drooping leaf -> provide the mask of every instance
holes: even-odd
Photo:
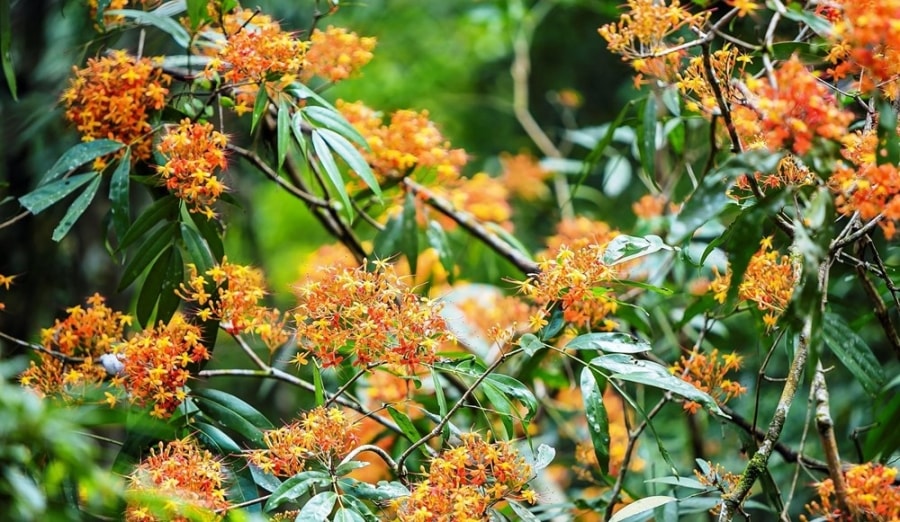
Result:
[[[242,400],[228,393],[212,389],[196,390],[191,391],[199,408],[207,417],[220,423],[225,427],[239,434],[258,448],[263,444],[263,435],[262,430],[273,429],[272,424],[260,413],[254,408]]]
[[[157,200],[146,209],[134,222],[122,238],[121,237],[116,251],[121,251],[134,243],[147,232],[162,222],[172,220],[177,214],[179,204],[179,200],[172,195],[167,195]]]
[[[216,225],[217,221],[208,219],[202,214],[198,212],[185,212],[190,218],[196,227],[198,232],[205,242],[211,253],[214,260],[218,263],[224,258],[224,247],[220,231]]]
[[[789,8],[784,10],[783,15],[787,18],[800,23],[806,26],[818,35],[822,37],[827,38],[831,36],[833,31],[833,25],[827,20],[817,15],[812,12],[803,10],[802,7],[797,7],[801,4],[791,3]]]
[[[315,154],[319,164],[324,171],[325,177],[331,186],[338,194],[350,221],[353,219],[353,209],[343,179],[335,161],[332,152],[327,143],[318,130],[314,130],[311,134],[311,138]]]
[[[142,25],[153,26],[170,35],[177,44],[183,48],[187,48],[190,43],[190,36],[185,28],[174,19],[157,12],[152,12],[129,9],[120,9],[116,10],[108,10],[105,14],[109,16],[121,16],[133,19],[137,24]]]
[[[322,406],[325,402],[325,394],[323,381],[321,373],[321,370],[317,364],[313,363],[312,367],[314,386],[314,393],[316,406]]]
[[[415,197],[411,191],[407,191],[402,212],[402,232],[400,240],[400,246],[402,253],[406,256],[412,274],[416,274],[419,250],[418,233],[418,223],[416,217],[416,208]]]
[[[163,281],[165,280],[173,251],[178,250],[169,245],[160,255],[152,265],[139,290],[136,308],[136,317],[139,324],[147,326],[151,325],[154,321],[151,322],[156,305],[162,292]]]
[[[545,347],[545,345],[538,337],[533,334],[528,333],[523,335],[519,339],[518,344],[525,352],[529,357],[534,356],[534,354]]]
[[[251,133],[253,133],[260,120],[264,117],[268,109],[268,93],[264,83],[259,86],[251,115]]]
[[[159,321],[167,322],[171,319],[178,307],[181,301],[176,291],[184,280],[184,263],[180,252],[176,247],[172,253],[167,265],[164,278],[162,282],[157,309],[156,320]]]
[[[619,332],[597,332],[595,333],[583,334],[571,340],[565,347],[565,349],[578,350],[601,350],[608,353],[640,353],[652,350],[650,344],[631,335]]]
[[[551,313],[548,324],[541,328],[541,329],[538,333],[540,340],[546,342],[552,339],[561,332],[565,324],[562,310],[560,306],[555,306]]]
[[[242,452],[242,448],[230,437],[218,428],[210,424],[203,422],[195,422],[191,424],[191,428],[196,430],[198,439],[206,445],[215,450],[219,454],[230,454],[237,455]]]
[[[430,247],[436,251],[440,262],[447,275],[449,284],[453,284],[454,278],[454,270],[455,266],[454,259],[447,236],[442,226],[436,221],[430,221],[426,230],[426,239]]]
[[[481,388],[484,393],[488,403],[485,407],[485,414],[487,422],[491,423],[491,417],[488,415],[491,409],[499,417],[500,425],[497,429],[499,438],[506,439],[514,435],[514,427],[513,418],[519,416],[514,413],[514,408],[512,403],[506,396],[490,383],[482,382]]]
[[[125,151],[116,168],[111,177],[109,193],[111,218],[117,240],[121,240],[130,225],[130,203],[129,192],[130,188],[131,150],[129,146]]]
[[[45,174],[38,185],[42,186],[79,167],[98,158],[117,151],[126,146],[118,141],[104,139],[101,139],[92,141],[80,143],[67,150]]]
[[[391,406],[387,406],[388,413],[403,433],[406,438],[412,442],[416,442],[422,438],[418,430],[407,415]]]
[[[269,473],[264,472],[261,468],[251,463],[247,463],[255,483],[262,489],[271,493],[275,491],[282,483],[280,479]]]
[[[208,0],[187,0],[187,11],[192,31],[196,31],[204,22],[208,21],[209,17],[207,13]]]
[[[41,186],[33,191],[19,198],[19,203],[31,213],[36,215],[53,205],[89,182],[99,179],[100,175],[95,172],[89,172],[84,174],[76,175]]]
[[[12,64],[11,47],[11,38],[12,34],[11,25],[10,0],[0,0],[0,63],[2,67],[5,79],[13,99],[17,101],[17,89],[14,65]]]
[[[311,120],[325,128],[335,132],[352,141],[364,149],[368,150],[370,149],[367,141],[357,130],[354,126],[349,123],[338,111],[318,106],[311,105],[303,108],[302,113]]]
[[[636,259],[663,250],[673,250],[673,248],[663,242],[661,237],[654,235],[650,235],[643,237],[637,237],[625,235],[619,235],[609,242],[603,256],[603,262],[607,265],[612,266]]]
[[[278,103],[277,121],[276,126],[277,158],[277,168],[280,169],[284,163],[290,142],[291,132],[290,126],[291,120],[291,116],[289,106],[287,102],[283,100]]]
[[[383,480],[374,485],[348,477],[344,477],[339,480],[338,484],[342,490],[360,499],[382,502],[409,495],[409,490],[402,483],[397,481],[389,482]]]
[[[525,522],[539,522],[540,520],[537,516],[532,513],[526,506],[519,502],[514,500],[507,500],[508,504],[515,514],[517,515],[519,520]]]
[[[650,94],[647,98],[643,108],[641,132],[639,146],[641,163],[644,175],[650,181],[656,186],[656,161],[657,121],[658,119],[656,99],[654,94]]]
[[[183,222],[179,224],[181,236],[188,254],[193,264],[197,267],[198,273],[202,274],[214,267],[217,263],[205,239],[194,228]]]
[[[363,181],[376,197],[381,197],[381,190],[377,180],[368,164],[356,148],[345,137],[338,133],[329,129],[317,129],[317,133],[328,143],[329,147],[341,157],[346,163]]]
[[[873,397],[880,392],[885,383],[886,379],[882,366],[865,341],[849,327],[842,317],[830,312],[826,312],[822,326],[822,336],[824,341],[835,355],[861,385],[866,392]]]
[[[669,496],[650,496],[638,500],[632,503],[627,505],[615,513],[609,520],[609,522],[620,522],[625,520],[630,517],[655,509],[660,506],[673,502],[678,502],[677,498]]]
[[[98,174],[95,177],[80,195],[74,201],[58,225],[54,230],[52,236],[52,240],[57,242],[61,241],[84,212],[93,200],[100,186],[101,178]]]
[[[876,161],[877,165],[887,164],[894,165],[900,163],[900,137],[897,132],[897,114],[892,104],[886,100],[879,103],[879,118],[877,130],[878,142],[878,148],[881,153],[875,154]]]
[[[508,396],[513,398],[520,402],[526,408],[527,412],[522,419],[523,424],[526,424],[532,420],[537,412],[538,402],[532,391],[521,382],[510,376],[497,373],[492,373],[485,378],[484,382],[492,384]]]
[[[175,223],[170,223],[158,228],[150,234],[135,255],[127,261],[122,274],[118,288],[118,291],[122,291],[130,285],[163,251],[168,246],[173,243],[177,227]]]
[[[585,408],[585,416],[587,421],[588,429],[601,473],[607,473],[610,459],[610,440],[608,416],[603,401],[602,391],[598,385],[592,371],[589,367],[584,367],[581,374],[580,385]]]

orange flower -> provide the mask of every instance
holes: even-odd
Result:
[[[745,393],[747,389],[738,383],[725,377],[727,373],[740,369],[742,358],[734,353],[720,357],[717,349],[713,349],[708,355],[700,352],[691,353],[690,357],[684,356],[674,365],[670,369],[673,375],[677,376],[713,397],[718,404],[724,404],[729,400]],[[700,408],[700,404],[692,401],[686,401],[683,408],[691,413],[696,413]]]
[[[640,200],[632,205],[632,210],[637,217],[645,220],[649,220],[661,216],[665,207],[665,197],[661,195],[652,195],[648,194],[641,197]]]
[[[209,352],[201,342],[201,332],[199,328],[186,322],[182,314],[175,314],[167,325],[160,323],[156,328],[148,328],[117,348],[117,352],[124,365],[123,372],[112,380],[128,392],[130,402],[141,407],[152,405],[151,416],[162,419],[168,418],[183,401],[186,396],[185,386],[190,377],[189,366],[210,358]]]
[[[817,484],[817,490],[820,498],[806,506],[809,512],[821,520],[832,521],[858,520],[873,521],[893,521],[900,520],[900,491],[895,482],[899,470],[879,464],[865,463],[851,468],[844,473],[847,492],[846,502],[853,513],[842,513],[834,499],[835,491],[833,481],[829,478]]]
[[[676,84],[679,90],[686,99],[686,106],[689,110],[701,112],[705,114],[716,114],[720,111],[709,77],[706,72],[706,67],[703,56],[696,56],[691,58],[687,67],[677,74],[678,80]],[[721,49],[714,51],[710,57],[710,64],[714,73],[715,79],[726,101],[730,103],[744,99],[743,95],[733,80],[736,75],[743,75],[745,67],[750,61],[750,57],[740,52],[738,48],[727,45]]]
[[[190,211],[204,213],[209,220],[216,216],[211,207],[227,188],[215,175],[215,169],[225,169],[227,165],[225,154],[227,139],[225,135],[215,130],[211,123],[193,123],[188,119],[183,119],[177,127],[170,127],[156,149],[168,160],[164,164],[156,167],[157,172],[165,182],[166,188],[191,206]]]
[[[343,411],[337,408],[318,407],[303,414],[299,420],[280,428],[263,432],[266,449],[260,450],[252,450],[247,453],[249,461],[266,472],[281,477],[290,477],[304,470],[308,460],[317,460],[328,469],[332,469],[359,443],[358,426],[356,422],[348,419]]]
[[[150,450],[150,455],[140,463],[130,476],[129,493],[149,493],[165,501],[160,503],[161,509],[153,509],[141,503],[142,497],[131,495],[126,509],[125,520],[129,522],[152,522],[163,521],[186,522],[190,520],[219,520],[223,518],[211,512],[229,508],[229,503],[225,497],[225,487],[226,473],[221,463],[209,451],[201,449],[193,439],[187,438],[165,443],[161,442]]]
[[[84,69],[74,69],[75,75],[60,98],[66,109],[66,118],[75,125],[82,136],[82,141],[107,138],[131,145],[134,161],[150,158],[151,149],[151,127],[148,121],[150,111],[163,109],[171,78],[159,69],[158,62],[145,58],[137,59],[118,49],[99,59],[91,58]],[[94,163],[97,169],[104,167],[105,162]]]
[[[9,288],[16,276],[5,276],[0,273],[0,286],[3,286],[5,290],[9,290]],[[5,304],[2,302],[0,302],[0,311],[5,310]]]
[[[768,174],[757,172],[752,174],[762,192],[770,188],[777,188],[787,186],[801,186],[810,185],[815,182],[815,176],[794,154],[788,154],[780,160],[774,173]],[[752,191],[747,174],[737,178],[734,189],[741,192],[730,192],[730,196],[739,200],[743,198],[752,196]]]
[[[316,76],[334,83],[348,78],[371,60],[373,56],[372,51],[376,44],[376,39],[372,37],[360,37],[356,34],[343,28],[329,26],[324,32],[316,28],[310,36],[310,44],[306,57],[308,63],[300,75],[300,80],[305,83]]]
[[[608,43],[608,47],[611,52],[622,55],[627,59],[635,59],[651,54],[664,52],[670,45],[676,45],[683,42],[683,38],[673,38],[671,43],[667,40],[680,30],[688,27],[701,28],[709,18],[711,11],[707,10],[694,14],[681,7],[679,0],[674,0],[667,6],[665,1],[645,0],[627,0],[627,11],[620,16],[618,23],[611,23],[599,28],[598,32]]]
[[[474,432],[461,435],[461,445],[445,450],[431,462],[427,477],[413,488],[410,496],[394,501],[398,508],[397,516],[400,521],[431,522],[450,520],[466,522],[491,520],[487,510],[502,499],[524,500],[533,503],[537,500],[533,491],[526,488],[532,476],[532,468],[512,445],[506,441],[490,442]]]
[[[504,153],[499,156],[502,168],[501,181],[511,193],[525,201],[533,201],[546,198],[551,192],[545,182],[553,174],[544,169],[532,155],[525,153],[513,155]]]
[[[454,181],[449,181],[441,186],[435,187],[434,193],[446,199],[457,209],[470,214],[479,221],[495,223],[508,231],[512,231],[513,225],[511,221],[512,209],[508,201],[508,188],[501,179],[492,177],[486,173],[480,172],[469,178],[460,178]],[[453,230],[456,226],[455,222],[441,216],[438,218],[445,230]]]
[[[67,357],[83,359],[79,362],[66,362],[50,354],[41,352],[37,363],[32,361],[29,368],[19,377],[22,385],[33,389],[43,396],[58,393],[68,397],[75,395],[75,386],[84,387],[98,384],[108,376],[102,365],[97,364],[100,357],[113,352],[124,337],[123,331],[126,324],[131,324],[132,317],[112,310],[104,304],[105,299],[97,293],[87,299],[88,307],[75,306],[67,310],[68,316],[62,321],[56,319],[55,326],[41,331],[41,345],[47,350],[55,352]]]
[[[546,259],[555,257],[564,245],[573,250],[577,250],[592,243],[605,244],[620,233],[613,229],[605,222],[593,220],[580,216],[575,218],[566,218],[559,221],[556,230],[556,234],[546,239],[547,249],[539,254],[537,258]]]
[[[436,302],[416,295],[399,277],[389,270],[387,263],[379,262],[373,272],[362,267],[351,269],[326,268],[327,279],[305,282],[295,287],[299,302],[294,314],[297,330],[298,343],[317,357],[325,367],[337,365],[347,356],[353,356],[352,365],[363,368],[370,365],[387,364],[397,369],[413,373],[417,364],[431,364],[435,358],[435,348],[450,337],[440,313],[441,306]]]
[[[856,88],[864,94],[873,94],[877,89],[892,101],[897,99],[900,92],[900,83],[897,79],[900,74],[900,29],[895,22],[900,16],[900,0],[866,0],[858,1],[839,0],[834,2],[841,11],[834,10],[829,14],[834,23],[830,38],[833,45],[827,59],[836,66],[829,70],[835,80],[840,80],[851,74],[856,76]]]

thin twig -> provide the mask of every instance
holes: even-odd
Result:
[[[369,444],[365,444],[354,449],[345,456],[340,465],[350,462],[356,458],[360,453],[368,451],[377,455],[388,464],[391,469],[396,469],[397,465],[389,453],[379,446]]]
[[[824,374],[824,370],[820,359],[817,363],[811,387],[811,398],[815,403],[815,415],[816,423],[829,471],[834,487],[834,492],[838,507],[843,514],[854,515],[847,501],[847,490],[834,431],[834,424],[830,413],[828,392]]]
[[[326,208],[330,207],[329,202],[303,190],[287,182],[261,158],[255,152],[232,144],[228,144],[227,148],[250,161],[253,165],[270,179],[294,196],[311,206]]]
[[[0,337],[21,346],[31,349],[31,350],[47,354],[66,363],[79,364],[84,363],[86,359],[82,357],[76,357],[65,354],[46,348],[41,345],[28,342],[11,336],[0,331]]]

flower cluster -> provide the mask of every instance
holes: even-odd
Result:
[[[260,269],[249,266],[230,263],[226,256],[221,262],[201,275],[194,264],[188,264],[189,275],[187,284],[182,284],[177,294],[184,300],[198,305],[197,315],[202,321],[214,320],[219,321],[224,329],[231,334],[236,335],[246,331],[258,336],[270,350],[274,351],[288,340],[289,334],[285,327],[285,317],[276,309],[271,309],[259,304],[266,294],[264,275]]]
[[[788,186],[799,186],[810,185],[815,182],[815,175],[793,154],[787,154],[779,162],[775,171],[771,174],[756,172],[752,175],[761,191]],[[741,199],[744,194],[751,194],[750,181],[747,174],[737,178],[734,188],[735,191],[730,192],[730,196],[736,199]]]
[[[9,290],[9,288],[16,276],[6,276],[0,273],[0,286],[3,286],[5,290]],[[0,311],[3,311],[5,308],[5,303],[0,302]]]
[[[444,319],[440,315],[440,304],[417,295],[383,262],[378,262],[372,272],[363,267],[348,269],[325,268],[328,278],[318,281],[309,281],[297,286],[296,291],[299,301],[294,314],[299,344],[317,357],[325,367],[337,365],[349,354],[353,354],[353,365],[363,368],[384,363],[413,373],[417,364],[428,364],[434,361],[436,347],[450,338]]]
[[[682,7],[678,0],[674,0],[667,6],[665,1],[643,0],[627,0],[627,12],[621,15],[617,23],[611,23],[599,28],[598,32],[607,41],[609,50],[628,59],[640,58],[647,55],[665,52],[670,45],[667,39],[680,30],[688,27],[699,28],[706,24],[711,11],[705,10],[695,14]],[[682,43],[684,39],[676,38],[670,44]]]
[[[443,187],[435,188],[435,193],[450,201],[454,208],[468,213],[481,222],[496,223],[508,231],[512,231],[513,225],[511,221],[512,209],[508,201],[508,189],[501,180],[482,172],[476,174],[470,178],[461,178],[454,182],[449,182]],[[448,230],[455,228],[456,223],[447,219],[441,219],[444,228]]]
[[[125,325],[131,324],[132,318],[119,312],[114,311],[105,305],[105,299],[97,293],[87,299],[87,308],[77,306],[67,309],[68,316],[62,321],[56,320],[54,327],[41,330],[41,344],[45,350],[61,356],[40,352],[37,364],[33,361],[19,379],[22,385],[33,389],[42,395],[58,393],[72,394],[75,387],[100,383],[108,374],[98,362],[100,356],[113,352],[124,336],[123,332]]]
[[[723,495],[730,493],[736,488],[740,480],[740,476],[727,471],[724,467],[719,464],[714,464],[708,461],[704,462],[698,461],[703,471],[694,469],[694,473],[701,485],[717,490]],[[720,503],[710,510],[711,514],[716,515],[721,511],[721,503]]]
[[[113,379],[113,383],[125,389],[129,395],[129,401],[141,407],[152,405],[151,416],[162,419],[168,418],[183,401],[186,396],[185,386],[190,376],[189,366],[210,358],[210,354],[201,341],[201,331],[197,326],[187,323],[182,314],[175,314],[167,325],[160,323],[156,328],[149,328],[116,347],[116,352],[124,366],[123,371]],[[114,402],[114,396],[109,402]]]
[[[309,46],[306,57],[308,63],[300,75],[300,81],[307,82],[315,76],[331,82],[337,82],[346,79],[369,62],[373,56],[372,51],[376,44],[376,39],[372,37],[362,37],[343,28],[330,26],[324,31],[316,29],[310,36]]]
[[[703,56],[694,56],[682,72],[678,73],[677,87],[686,99],[686,109],[711,114],[717,114],[720,109],[706,70]],[[743,76],[745,67],[750,61],[750,57],[740,52],[736,47],[726,46],[721,49],[712,52],[709,59],[711,68],[714,73],[716,82],[724,99],[731,102],[744,98],[736,84],[732,81],[735,75]]]
[[[636,217],[646,220],[650,220],[661,216],[665,209],[666,198],[662,195],[656,195],[646,194],[636,202],[632,204],[632,210]]]
[[[264,431],[265,449],[248,451],[248,460],[266,472],[279,477],[290,477],[304,470],[307,460],[317,460],[330,469],[359,444],[358,426],[355,421],[351,421],[341,409],[318,407],[303,414],[299,420],[277,429]]]
[[[525,201],[532,201],[544,199],[550,194],[549,188],[545,183],[552,173],[544,169],[532,155],[525,153],[513,155],[505,153],[500,155],[500,161],[502,168],[501,180],[510,193]]]
[[[506,441],[491,442],[474,433],[462,434],[462,445],[446,450],[432,460],[427,477],[414,488],[409,496],[399,499],[397,516],[400,521],[423,522],[450,520],[465,522],[478,522],[491,520],[487,510],[501,499],[519,499],[534,503],[536,499],[535,492],[527,488],[527,483],[532,477],[531,467],[512,445]]]
[[[889,100],[896,100],[900,94],[900,83],[897,78],[900,73],[900,29],[894,21],[900,14],[900,0],[869,0],[857,1],[839,0],[835,2],[840,8],[843,15],[835,13],[833,29],[830,36],[833,46],[828,55],[828,60],[836,66],[829,71],[835,80],[840,80],[850,75],[854,75],[858,78],[856,88],[863,93],[872,93],[878,88]]]
[[[834,521],[854,520],[877,521],[891,521],[900,520],[900,488],[894,483],[898,473],[897,469],[880,464],[864,463],[851,468],[844,473],[847,493],[846,502],[852,513],[842,513],[835,499],[835,488],[831,477],[817,484],[817,491],[820,498],[806,506],[808,511],[819,520]]]
[[[575,218],[565,218],[559,221],[556,228],[556,234],[547,238],[545,242],[548,249],[538,254],[537,258],[546,259],[555,257],[559,252],[561,248],[565,246],[572,250],[578,250],[590,244],[605,244],[620,234],[603,221],[597,221],[580,216]]]
[[[218,516],[212,515],[214,511],[227,509],[229,505],[224,485],[226,474],[221,462],[208,451],[200,448],[194,440],[187,438],[157,445],[150,450],[150,455],[139,464],[130,476],[130,483],[128,487],[129,499],[124,519],[129,522],[156,522],[162,520],[180,522],[191,520],[219,520]],[[152,509],[145,500],[149,498],[159,498],[162,509]]]
[[[737,131],[750,146],[764,145],[775,151],[787,146],[801,156],[810,150],[814,138],[839,139],[846,134],[848,126],[853,119],[853,113],[841,108],[835,97],[795,55],[774,70],[774,85],[763,79],[748,77],[746,83],[751,96],[746,105],[738,105],[733,108],[733,119]]]
[[[215,173],[216,169],[225,169],[227,165],[225,154],[227,139],[225,135],[215,130],[211,123],[193,123],[188,119],[183,119],[178,126],[169,128],[157,147],[159,152],[166,158],[166,163],[155,168],[165,183],[166,188],[191,206],[191,212],[201,212],[211,220],[215,215],[211,207],[226,189]]]
[[[409,110],[399,110],[393,113],[388,124],[384,123],[381,115],[360,102],[349,103],[338,100],[337,107],[342,114],[365,138],[372,151],[360,151],[374,170],[381,183],[391,178],[400,178],[415,168],[434,169],[438,180],[445,181],[456,180],[467,160],[465,152],[461,149],[451,149],[449,143],[430,119],[427,111],[417,112]]]
[[[593,243],[573,251],[563,244],[554,259],[545,259],[539,263],[540,273],[532,276],[525,281],[518,283],[520,291],[540,305],[548,305],[557,301],[562,308],[564,320],[576,327],[587,327],[609,331],[615,328],[616,323],[608,317],[617,310],[618,303],[612,293],[605,287],[617,279],[618,272],[617,268],[604,264],[602,260],[606,246]]]
[[[761,241],[759,250],[750,260],[742,281],[738,288],[738,299],[753,302],[759,310],[765,313],[763,319],[767,329],[772,329],[790,301],[798,279],[798,274],[793,260],[788,255],[781,255],[772,248],[772,237],[766,237]],[[729,270],[725,275],[718,274],[709,286],[719,304],[726,301],[731,281],[731,274]]]
[[[828,184],[837,195],[835,201],[838,211],[848,216],[857,211],[862,219],[869,220],[883,213],[885,218],[879,224],[888,239],[892,238],[896,231],[895,221],[900,220],[900,198],[896,197],[900,192],[900,173],[896,165],[890,163],[876,164],[876,152],[879,147],[877,133],[873,130],[849,134],[843,141],[844,147],[841,153],[850,164],[841,163],[830,178]]]
[[[724,404],[730,400],[745,393],[747,389],[739,383],[726,377],[728,373],[740,369],[743,357],[733,353],[721,357],[717,349],[713,349],[709,354],[698,352],[691,353],[690,356],[682,356],[680,360],[670,368],[671,373],[713,397],[718,404]],[[691,413],[696,413],[700,408],[700,404],[692,401],[686,401],[683,408]]]
[[[151,127],[149,123],[149,111],[163,109],[171,78],[163,73],[155,61],[145,58],[137,59],[118,49],[103,57],[89,59],[86,67],[82,69],[74,68],[75,77],[70,80],[68,88],[62,93],[61,100],[66,108],[66,118],[76,126],[84,141],[107,138],[131,145],[133,160],[149,159],[151,152]],[[106,165],[101,161],[94,164],[99,169]]]
[[[240,115],[251,111],[259,86],[272,79],[278,79],[277,87],[283,88],[295,81],[306,63],[306,51],[309,43],[298,40],[294,34],[282,30],[279,24],[269,16],[256,11],[238,8],[222,17],[223,26],[215,30],[224,37],[207,66],[205,73],[210,78],[219,73],[227,84],[235,88],[237,104],[235,110]]]

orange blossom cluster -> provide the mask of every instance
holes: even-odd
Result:
[[[512,445],[505,441],[490,442],[474,432],[461,435],[462,445],[445,450],[431,462],[427,477],[413,488],[410,496],[400,499],[397,514],[399,520],[405,522],[435,522],[449,520],[460,522],[478,522],[492,520],[487,510],[502,499],[525,500],[534,504],[536,500],[534,491],[526,488],[532,476],[532,468]]]
[[[230,263],[226,255],[220,264],[200,274],[194,264],[188,264],[189,275],[187,284],[182,284],[177,294],[185,301],[195,303],[200,307],[197,311],[197,315],[202,321],[217,320],[228,333],[235,335],[248,331],[260,338],[270,350],[275,350],[287,341],[289,334],[286,330],[284,316],[276,309],[270,309],[259,304],[266,294],[266,283],[262,271],[251,266]],[[210,283],[213,285],[212,294],[207,291]]]
[[[161,323],[156,327],[147,329],[117,347],[117,352],[124,364],[124,371],[113,379],[113,383],[125,389],[129,395],[129,401],[141,407],[152,405],[151,416],[162,419],[168,418],[183,401],[186,396],[185,386],[190,376],[189,366],[210,358],[210,354],[202,343],[200,330],[197,326],[187,323],[182,315],[176,313],[166,325]],[[115,398],[110,396],[110,402],[114,403]]]
[[[376,41],[375,37],[360,37],[355,33],[339,27],[329,26],[324,32],[316,28],[311,35],[306,56],[307,64],[300,74],[300,80],[305,83],[314,77],[318,77],[331,82],[337,82],[348,78],[372,59]]]
[[[578,250],[592,243],[605,244],[618,235],[618,231],[614,230],[607,223],[580,216],[575,218],[565,218],[559,221],[556,228],[556,233],[546,239],[547,249],[536,256],[541,259],[547,259],[555,257],[563,246],[573,250]]]
[[[850,165],[841,162],[829,180],[829,186],[837,193],[835,201],[838,211],[848,216],[858,211],[862,219],[869,220],[883,213],[885,218],[879,223],[887,238],[891,239],[896,231],[895,221],[900,219],[900,198],[896,197],[900,192],[900,174],[896,165],[888,162],[878,166],[876,159],[876,151],[879,147],[877,133],[873,130],[852,133],[844,138],[842,154]]]
[[[501,179],[493,177],[486,173],[480,172],[469,178],[460,178],[455,181],[450,181],[434,189],[435,194],[447,199],[455,208],[470,214],[479,221],[489,223],[495,223],[508,231],[512,231],[513,225],[511,221],[512,209],[508,201],[509,191]],[[445,230],[452,230],[456,227],[456,223],[448,218],[440,216],[439,220]]]
[[[808,70],[795,55],[778,66],[774,72],[774,85],[763,78],[746,77],[746,84],[751,96],[746,105],[733,106],[733,116],[735,127],[744,140],[752,146],[763,144],[773,150],[788,147],[801,156],[810,150],[814,138],[839,139],[845,135],[853,117],[852,112],[842,109],[831,91],[817,79],[816,74]]]
[[[632,204],[632,210],[636,217],[646,220],[650,220],[661,216],[665,209],[666,197],[660,194],[658,195],[645,194],[636,202]]]
[[[716,114],[721,112],[707,73],[703,55],[691,58],[686,68],[677,74],[678,80],[676,85],[685,98],[687,109],[708,114]],[[731,102],[742,99],[743,95],[734,81],[735,75],[743,76],[745,67],[751,60],[749,56],[740,52],[736,47],[726,46],[711,53],[710,58],[710,66],[714,73],[716,81],[725,100]]]
[[[842,513],[835,498],[835,489],[831,477],[817,484],[819,499],[806,506],[808,511],[819,520],[832,521],[893,521],[900,520],[900,487],[896,486],[897,469],[880,464],[864,463],[851,468],[844,473],[847,494],[846,499],[848,507],[854,513]]]
[[[740,369],[743,357],[733,353],[721,357],[717,349],[713,349],[709,354],[698,352],[691,353],[689,357],[684,356],[670,368],[671,373],[713,397],[718,404],[724,404],[731,399],[746,393],[746,388],[739,383],[726,377],[728,373]],[[691,413],[696,413],[700,408],[700,404],[692,401],[686,401],[683,408]]]
[[[227,139],[225,135],[215,130],[211,123],[193,123],[188,119],[183,119],[177,127],[173,126],[169,128],[157,147],[159,152],[167,159],[164,164],[156,167],[156,171],[164,180],[166,188],[191,206],[191,212],[201,212],[209,219],[215,218],[215,214],[211,207],[227,188],[215,174],[216,169],[225,169],[227,165],[225,154]]]
[[[830,36],[833,46],[826,58],[836,66],[829,71],[836,81],[853,74],[858,78],[856,88],[863,93],[872,93],[878,88],[889,100],[896,100],[900,94],[900,83],[897,78],[900,73],[900,27],[895,21],[900,18],[900,0],[838,0],[834,3],[839,5],[841,13],[834,16],[834,25]]]
[[[611,23],[599,28],[598,32],[607,41],[609,50],[614,53],[623,55],[627,59],[639,58],[645,55],[664,52],[669,46],[667,39],[683,28],[691,27],[698,28],[704,26],[710,15],[710,11],[702,11],[695,14],[682,7],[678,0],[670,2],[650,0],[628,0],[625,7],[626,12],[621,15],[617,23]],[[677,38],[671,43],[680,44],[684,39]]]
[[[779,162],[774,173],[768,174],[756,172],[752,175],[761,191],[787,186],[800,186],[813,184],[816,178],[810,170],[792,154],[787,154]],[[750,194],[752,190],[746,174],[737,178],[734,188],[741,193],[731,192],[730,196],[736,199],[742,199],[742,194]]]
[[[0,273],[0,286],[3,286],[5,290],[9,290],[9,288],[16,276],[6,276]],[[0,302],[0,311],[5,310],[5,303]]]
[[[264,431],[265,449],[248,451],[248,460],[266,472],[279,477],[290,477],[304,470],[307,460],[317,460],[327,468],[332,469],[359,443],[358,424],[350,420],[342,410],[337,408],[326,408],[321,406],[303,414],[299,420],[277,429]]]
[[[533,156],[527,153],[522,153],[514,155],[504,153],[499,156],[502,168],[501,181],[512,194],[525,201],[534,201],[546,198],[551,193],[545,182],[553,174],[544,169]]]
[[[798,275],[792,259],[772,249],[771,236],[763,239],[759,250],[750,260],[742,281],[738,288],[738,299],[753,302],[760,311],[765,312],[763,319],[768,330],[772,329],[776,324],[779,316],[783,313],[791,299]],[[725,302],[731,282],[731,274],[730,270],[724,275],[718,274],[709,286],[719,304]]]
[[[82,136],[82,141],[108,138],[131,146],[132,157],[136,160],[149,158],[151,153],[151,127],[148,121],[150,111],[163,109],[171,78],[163,73],[155,61],[145,58],[137,59],[118,49],[101,58],[91,58],[84,69],[73,68],[75,75],[60,98],[66,109],[66,118],[75,125]],[[95,168],[104,168],[105,162],[95,162]]]
[[[219,520],[211,512],[229,508],[229,503],[225,497],[225,483],[226,475],[221,463],[209,451],[201,449],[193,439],[186,438],[165,443],[160,442],[157,447],[151,448],[150,455],[139,464],[130,476],[128,492],[132,494],[126,509],[125,520],[129,522],[154,522],[163,521],[186,522],[190,520]],[[148,494],[160,499],[159,505],[163,506],[164,514],[143,504],[141,494]]]
[[[97,293],[87,300],[87,309],[77,305],[66,310],[68,316],[62,321],[57,319],[53,327],[41,330],[41,344],[44,349],[72,358],[78,358],[81,362],[65,362],[58,357],[48,353],[40,352],[38,362],[32,361],[20,378],[21,385],[34,389],[41,395],[73,392],[72,387],[78,385],[82,386],[100,383],[108,374],[98,362],[100,356],[114,352],[116,344],[122,342],[124,326],[132,321],[132,317],[112,310],[104,304],[105,299]]]
[[[463,149],[451,149],[449,143],[430,119],[427,111],[417,112],[409,110],[398,110],[391,115],[390,122],[385,124],[380,114],[360,102],[349,103],[338,100],[337,107],[341,113],[365,138],[371,150],[361,152],[379,178],[379,184],[391,178],[400,178],[414,168],[435,169],[438,180],[451,181],[459,177],[460,170],[468,159]]]
[[[299,300],[294,316],[300,345],[314,354],[325,367],[337,365],[349,354],[353,355],[353,365],[363,368],[373,365],[386,364],[413,373],[417,364],[430,364],[435,360],[435,348],[450,338],[444,319],[440,315],[440,305],[429,299],[418,296],[391,270],[387,262],[377,262],[372,272],[363,267],[352,269],[325,268],[326,279],[299,284],[295,289]]]

